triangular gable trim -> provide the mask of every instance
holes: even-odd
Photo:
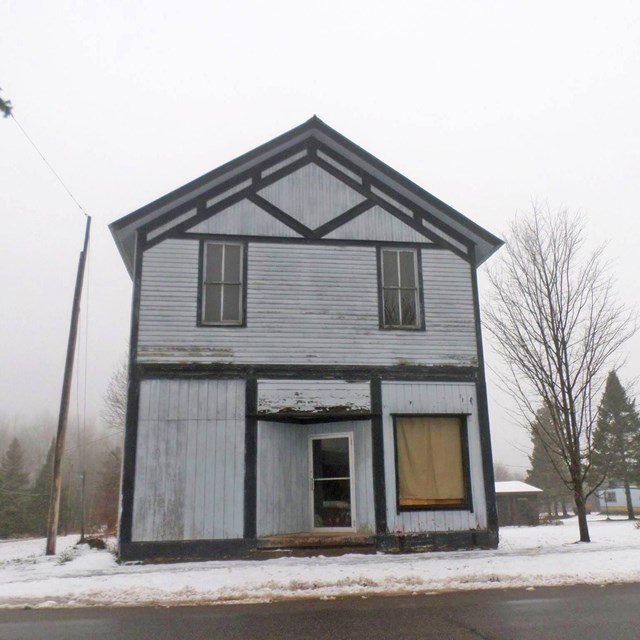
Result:
[[[328,233],[323,237],[327,239],[348,239],[374,241],[408,242],[417,243],[426,243],[433,244],[423,234],[404,223],[378,205],[374,205],[366,211]]]
[[[245,235],[283,237],[301,237],[300,233],[276,218],[247,198],[217,213],[187,229],[186,233],[214,234],[219,235]]]
[[[450,246],[474,261],[474,254],[481,263],[502,244],[501,240],[420,187],[315,117],[310,120],[212,171],[126,216],[112,223],[110,227],[125,261],[131,271],[133,256],[133,242],[136,232],[146,232],[168,223],[172,219],[197,206],[199,215],[206,215],[202,203],[203,197],[210,199],[226,189],[248,179],[263,183],[273,177],[290,172],[296,164],[299,168],[311,160],[311,154],[338,173],[341,179],[358,184],[368,191],[374,186],[388,193],[398,203],[414,212],[413,216],[400,212],[418,222],[425,219],[430,227],[423,227],[430,235],[438,231],[458,243],[458,248]],[[165,237],[162,233],[157,239]]]

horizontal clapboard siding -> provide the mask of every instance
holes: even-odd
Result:
[[[475,385],[471,383],[439,383],[383,382],[382,387],[384,452],[388,527],[390,531],[405,532],[446,531],[460,531],[486,528],[487,522],[481,450]],[[397,512],[393,417],[393,413],[416,414],[470,414],[467,418],[471,483],[474,511],[459,510]]]
[[[423,250],[422,255],[426,332],[379,330],[376,252],[375,247],[250,243],[248,249],[247,328],[197,327],[198,241],[171,238],[145,252],[143,265],[138,347],[140,362],[166,362],[390,365],[409,364],[432,365],[476,365],[474,312],[469,265],[450,252],[443,250]]]
[[[356,529],[363,532],[375,532],[375,524],[371,445],[371,421],[360,421],[306,425],[258,421],[258,496],[257,531],[260,536],[310,531],[312,527],[309,464],[309,436],[314,435],[344,433],[353,433],[355,487]]]
[[[153,541],[240,538],[243,534],[245,399],[245,382],[237,380],[142,380],[140,388],[140,401],[133,514],[133,541]]]

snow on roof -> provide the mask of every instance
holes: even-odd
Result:
[[[497,481],[495,484],[495,489],[497,494],[522,493],[536,493],[541,492],[544,490],[520,481]]]

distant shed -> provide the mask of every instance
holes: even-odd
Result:
[[[543,493],[541,489],[520,481],[499,481],[495,483],[499,526],[506,526],[512,525],[521,526],[534,526],[538,524],[539,515],[538,494]]]

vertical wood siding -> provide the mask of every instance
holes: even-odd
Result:
[[[269,214],[259,207],[248,200],[243,200],[218,213],[189,229],[188,232],[199,233],[237,235],[273,236],[284,237],[299,237],[298,233]]]
[[[384,453],[388,527],[390,531],[409,532],[440,531],[457,531],[486,528],[487,524],[481,449],[479,431],[475,385],[471,383],[436,383],[382,382]],[[469,450],[470,474],[474,512],[459,510],[397,512],[393,421],[391,413],[470,413],[467,419]]]
[[[422,250],[426,331],[385,331],[379,329],[376,247],[250,243],[248,249],[247,327],[196,327],[198,278],[198,241],[171,238],[145,252],[142,280],[139,334],[139,362],[161,362],[321,364],[386,365],[416,364],[421,365],[477,365],[477,359],[470,265],[447,250]]]
[[[416,231],[380,207],[376,205],[353,220],[343,225],[325,236],[330,239],[349,239],[383,241],[428,243],[429,239]]]
[[[355,477],[356,527],[358,531],[375,532],[370,421],[360,421],[306,425],[258,421],[258,499],[257,532],[261,536],[308,531],[312,529],[312,519],[308,449],[310,435],[345,433],[353,433]]]
[[[133,516],[133,541],[149,541],[239,538],[243,535],[245,396],[245,382],[237,380],[143,380],[141,384]]]
[[[344,183],[314,164],[309,164],[260,191],[260,195],[313,230],[363,201],[365,197],[352,189]]]
[[[175,218],[151,231],[147,234],[147,238],[150,240],[158,236],[166,231],[171,228],[176,226],[192,217],[194,217],[197,213],[197,208],[194,208]]]

